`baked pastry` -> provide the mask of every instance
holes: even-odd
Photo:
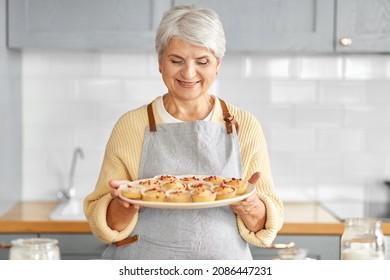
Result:
[[[178,178],[180,179],[179,180],[185,184],[188,185],[188,183],[199,181],[199,178],[195,176],[182,176]]]
[[[176,176],[172,175],[159,175],[154,177],[155,179],[160,181],[162,184],[166,182],[174,181],[176,180]]]
[[[191,189],[191,194],[192,200],[194,203],[205,202],[210,202],[215,201],[217,193],[211,188],[196,188],[192,190]]]
[[[215,186],[213,184],[208,182],[202,181],[198,181],[194,182],[188,183],[187,188],[191,191],[195,189],[211,189]]]
[[[233,198],[236,194],[237,189],[235,187],[228,185],[227,186],[224,182],[220,185],[215,187],[214,189],[217,193],[216,198],[216,200],[220,200],[224,199]]]
[[[157,202],[164,202],[165,200],[166,195],[164,190],[158,187],[154,187],[150,188],[146,188],[141,190],[142,196],[142,200],[146,201]]]
[[[186,185],[180,181],[169,181],[162,184],[162,187],[165,191],[172,190],[186,189]]]
[[[187,190],[183,189],[177,189],[179,190],[174,189],[166,192],[166,200],[169,202],[180,203],[184,203],[191,202],[191,192]]]
[[[120,185],[122,195],[127,198],[132,199],[141,199],[142,197],[141,191],[141,187],[136,185],[132,185],[131,183],[128,183]]]
[[[226,180],[226,185],[230,185],[231,186],[236,187],[237,191],[236,190],[236,195],[240,195],[245,193],[247,190],[248,186],[248,182],[243,180],[239,178],[231,178]]]
[[[142,180],[138,181],[138,185],[145,188],[157,187],[161,187],[161,182],[159,180],[155,179],[144,179],[146,180]]]
[[[203,180],[204,181],[212,183],[214,185],[219,185],[223,183],[224,182],[224,178],[219,176],[206,176],[208,177],[204,177]]]

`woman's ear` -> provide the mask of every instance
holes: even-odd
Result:
[[[221,63],[221,61],[222,60],[218,59],[216,67],[216,75],[218,75]]]

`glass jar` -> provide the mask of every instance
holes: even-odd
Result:
[[[58,240],[54,239],[36,238],[32,238],[30,239],[16,239],[11,242],[12,246],[9,253],[9,259],[12,260],[60,260],[60,251],[58,245]]]
[[[341,260],[383,260],[385,256],[384,235],[382,231],[382,221],[372,218],[349,218],[345,220],[345,228],[341,240]]]
[[[305,260],[308,252],[308,250],[304,248],[285,248],[287,249],[282,249],[278,251],[278,254],[281,260]]]

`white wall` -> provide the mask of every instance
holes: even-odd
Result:
[[[384,55],[305,56],[287,55],[274,56],[234,54],[227,53],[213,91],[227,101],[253,112],[262,123],[268,142],[276,189],[284,200],[297,200],[370,199],[385,200],[390,199],[390,194],[382,184],[382,180],[390,178],[390,56]],[[111,52],[92,52],[36,51],[30,50],[23,53],[23,198],[27,200],[52,200],[59,189],[67,183],[73,149],[77,146],[84,148],[85,158],[77,163],[75,182],[79,196],[83,196],[93,189],[97,179],[107,139],[115,122],[121,114],[142,104],[150,102],[155,96],[165,93],[165,88],[160,78],[155,55]]]
[[[15,50],[11,51],[6,48],[6,0],[0,0],[0,214],[7,209],[15,202],[20,200],[21,196],[21,187],[22,182],[21,177],[21,156],[22,154],[20,150],[21,144],[21,135],[22,131],[21,116],[21,90],[20,86],[21,74],[21,53]]]

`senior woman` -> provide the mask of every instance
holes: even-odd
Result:
[[[168,91],[149,104],[125,113],[116,124],[108,141],[101,170],[95,190],[84,200],[84,211],[93,233],[96,237],[109,245],[101,257],[108,259],[252,259],[248,243],[261,247],[268,246],[274,239],[283,222],[283,205],[275,193],[272,180],[266,143],[259,123],[250,113],[226,103],[209,92],[219,70],[225,51],[224,31],[218,16],[213,10],[192,5],[179,5],[166,12],[157,31],[155,42],[160,72]],[[118,195],[118,187],[122,182],[154,177],[161,174],[181,175],[186,174],[206,174],[247,179],[256,186],[256,193],[233,205],[200,209],[161,209],[136,206],[120,199]]]

